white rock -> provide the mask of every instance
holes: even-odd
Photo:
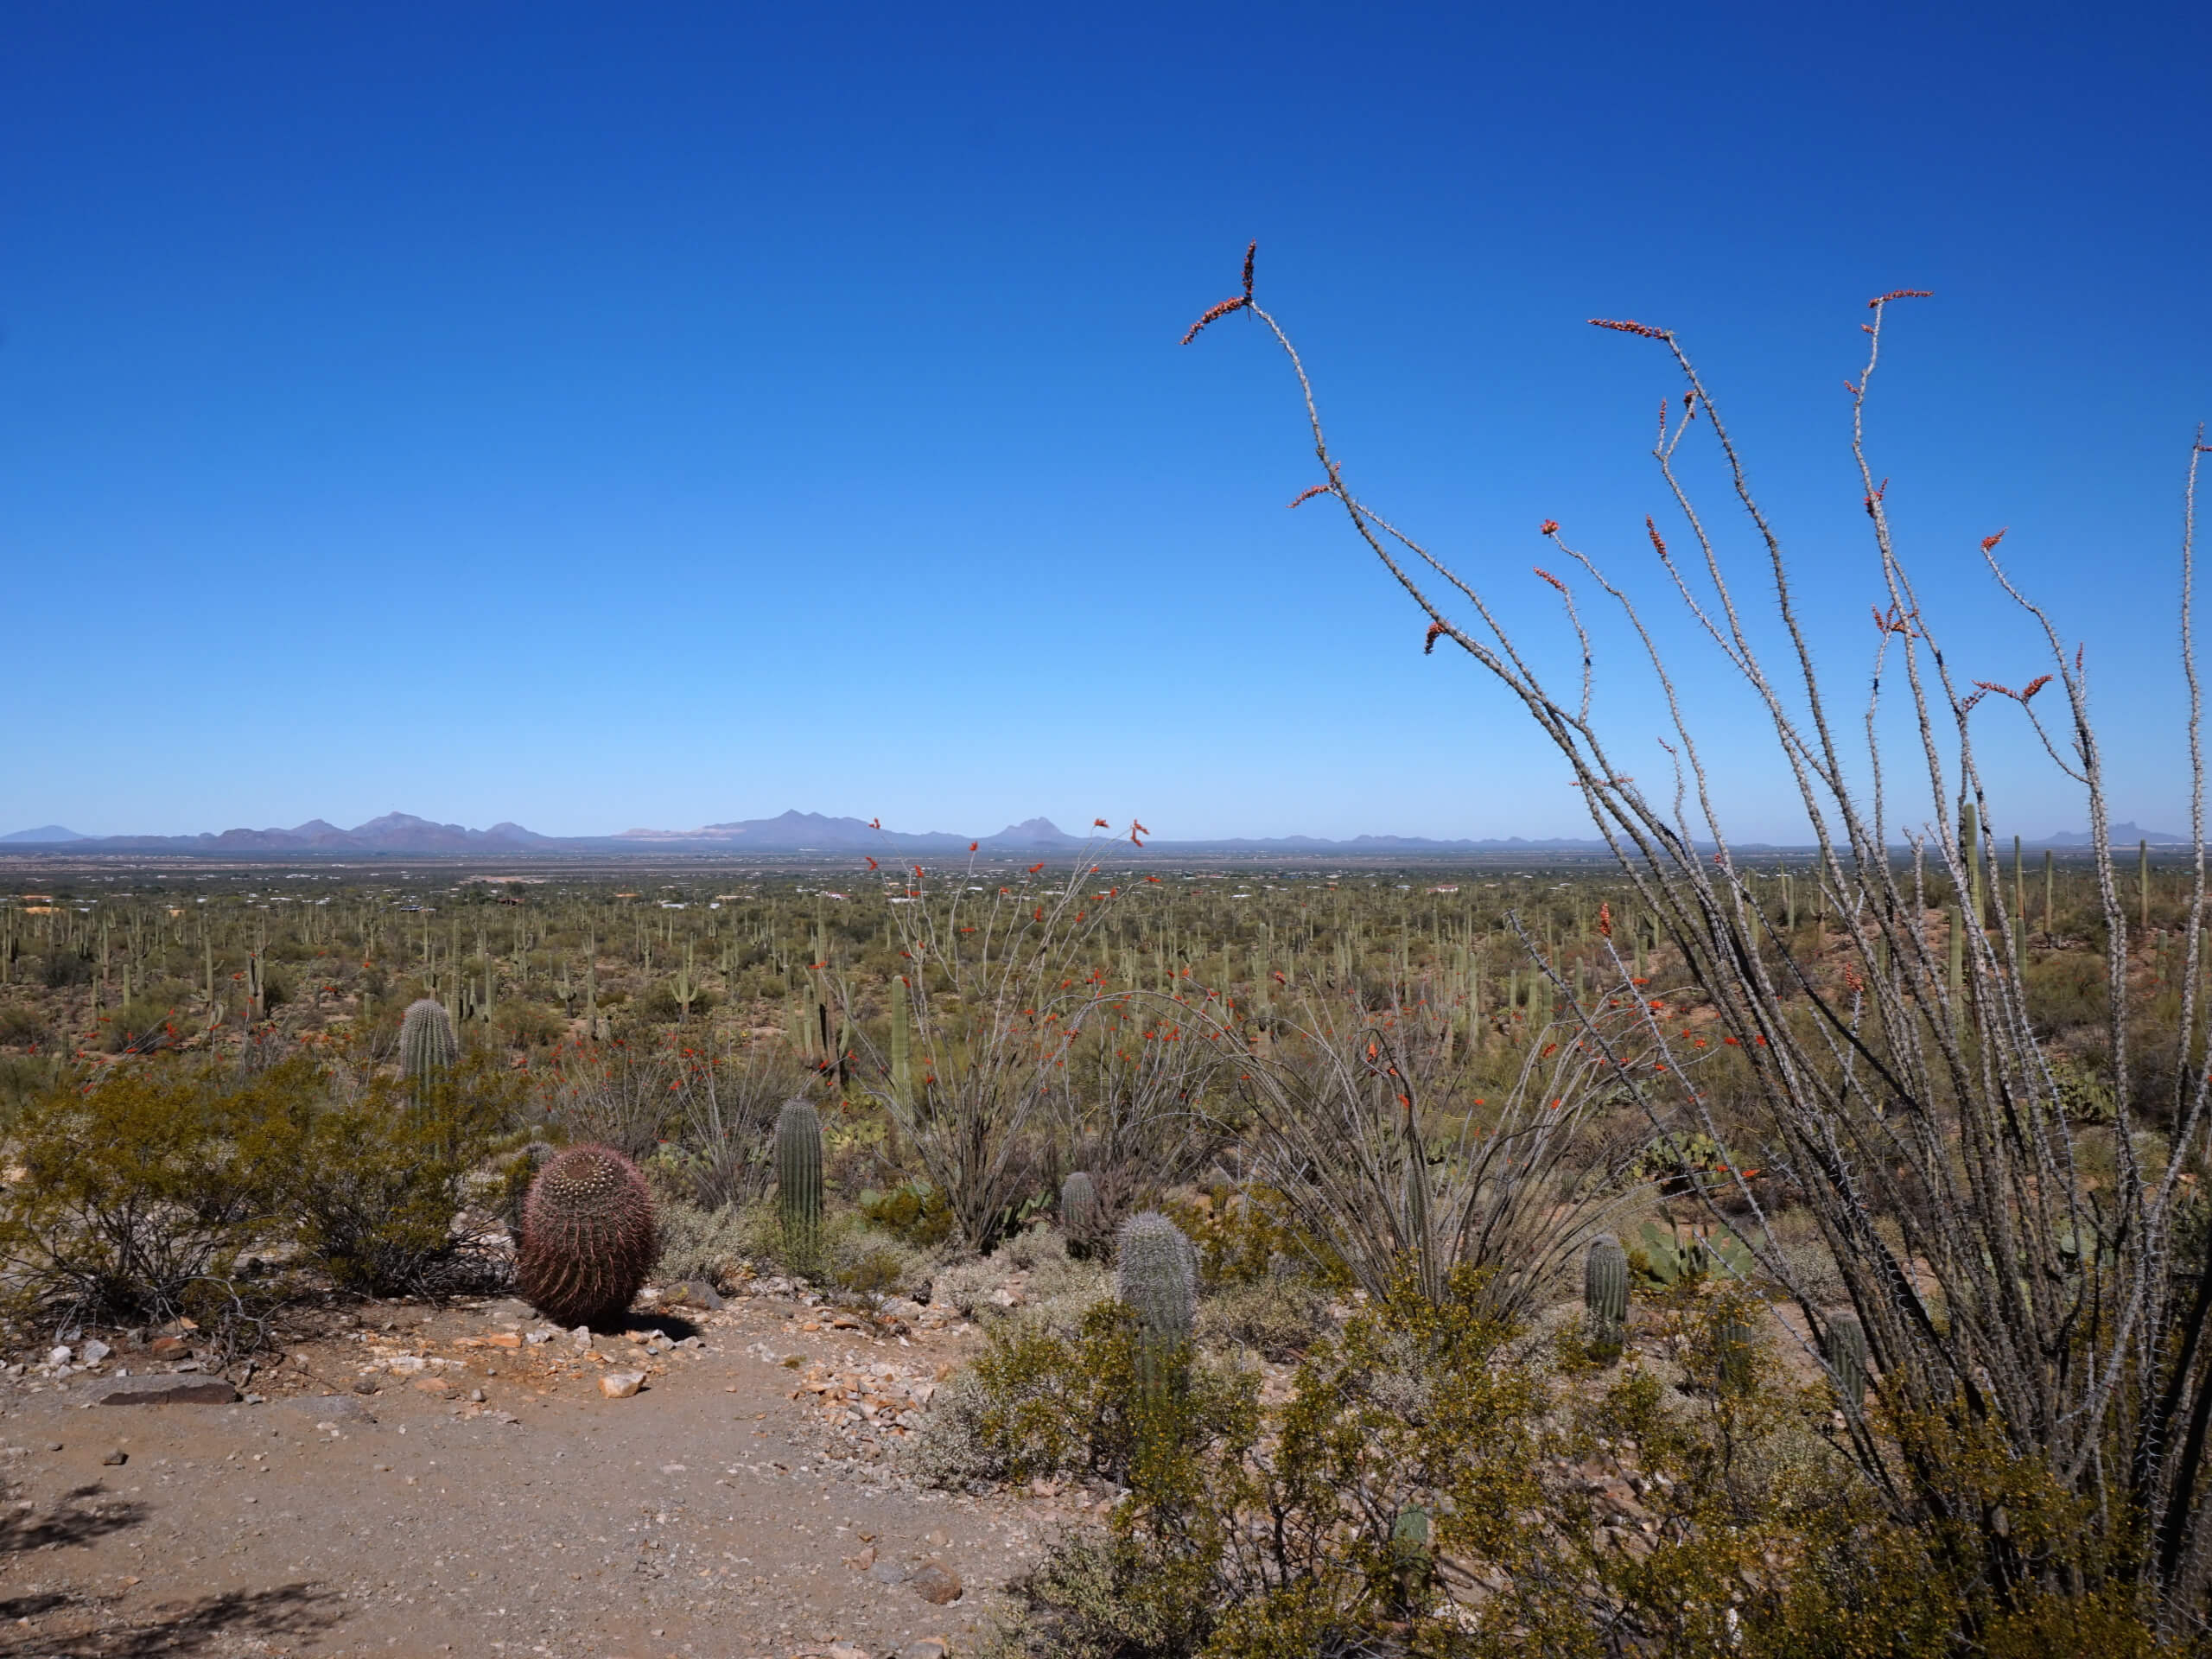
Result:
[[[81,1363],[87,1365],[97,1364],[106,1359],[113,1351],[109,1345],[97,1339],[92,1339],[85,1343],[79,1351],[79,1358]]]
[[[47,1356],[45,1363],[48,1367],[60,1367],[67,1365],[72,1360],[73,1350],[68,1345],[56,1345]]]
[[[616,1372],[602,1375],[599,1380],[599,1386],[603,1395],[611,1399],[621,1399],[634,1396],[645,1381],[642,1372]]]

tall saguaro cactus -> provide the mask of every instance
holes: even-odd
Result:
[[[1592,1242],[1586,1261],[1585,1289],[1586,1318],[1592,1355],[1607,1363],[1618,1357],[1624,1345],[1629,1298],[1629,1276],[1626,1253],[1615,1235],[1603,1233]]]
[[[783,1103],[777,1125],[775,1154],[779,1214],[787,1264],[800,1273],[810,1269],[818,1253],[823,1194],[823,1143],[819,1116],[811,1103],[796,1097]]]
[[[420,1087],[447,1070],[458,1059],[459,1046],[453,1022],[445,1007],[433,998],[425,997],[410,1005],[404,1014],[400,1037],[400,1058],[403,1074],[411,1083]]]

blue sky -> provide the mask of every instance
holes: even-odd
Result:
[[[819,809],[918,830],[1137,814],[1162,835],[1575,833],[1578,803],[1513,706],[1470,664],[1420,653],[1422,624],[1325,506],[1282,509],[1316,475],[1291,383],[1246,318],[1177,346],[1258,238],[1261,296],[1298,334],[1354,483],[1494,593],[1536,652],[1563,663],[1535,526],[1545,517],[1661,604],[1641,521],[1665,504],[1647,454],[1653,408],[1675,385],[1658,347],[1585,324],[1629,315],[1676,328],[1701,363],[1783,534],[1846,710],[1860,702],[1877,584],[1846,437],[1868,295],[1910,285],[1938,296],[1893,315],[1869,429],[1903,546],[1959,671],[2018,684],[2041,671],[2031,633],[1994,598],[1974,544],[2001,525],[2012,569],[2088,647],[2120,817],[2186,828],[2176,608],[2180,482],[2194,422],[2212,413],[2204,13],[2173,8],[16,8],[0,62],[0,556],[9,575],[11,737],[0,823],[162,832],[410,812],[579,834]],[[1789,834],[1788,798],[1742,698],[1694,647],[1678,658],[1738,837]],[[2076,826],[2083,810],[1994,709],[1986,740],[2000,834]],[[1630,763],[1660,762],[1648,690],[1606,639],[1599,707]],[[1712,522],[1748,558],[1740,515],[1708,488]]]

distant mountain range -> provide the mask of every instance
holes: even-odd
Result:
[[[480,830],[393,812],[346,830],[318,818],[292,828],[240,829],[189,836],[84,836],[55,823],[0,836],[0,849],[24,852],[66,848],[75,853],[139,853],[226,857],[341,855],[480,856],[631,853],[767,854],[896,852],[929,854],[980,850],[995,852],[1071,850],[1090,843],[1044,817],[1034,817],[988,836],[886,830],[858,819],[789,810],[775,817],[715,823],[682,831],[638,828],[607,836],[553,837],[509,822]],[[1363,836],[1342,842],[1305,836],[1194,842],[1147,841],[1153,849],[1295,853],[1497,852],[1600,849],[1596,840],[1518,838],[1445,841],[1390,836]]]
[[[634,829],[607,836],[547,836],[507,821],[481,830],[393,811],[346,830],[318,818],[290,829],[237,830],[179,836],[86,836],[54,823],[0,836],[0,851],[68,850],[79,853],[140,853],[220,857],[378,856],[493,856],[632,853],[769,854],[966,851],[970,843],[989,853],[1071,850],[1088,843],[1044,817],[1034,817],[985,836],[885,830],[858,819],[789,810],[776,817],[715,823],[684,831]],[[1605,843],[1593,838],[1496,838],[1446,840],[1364,834],[1344,841],[1301,836],[1183,841],[1147,840],[1152,852],[1349,855],[1601,852]],[[2111,827],[2109,839],[2119,849],[2145,840],[2158,845],[2185,844],[2185,837],[2141,829],[2131,822]],[[2088,846],[2087,832],[2061,832],[2028,844],[2061,848]],[[1738,850],[1771,850],[1758,843]]]

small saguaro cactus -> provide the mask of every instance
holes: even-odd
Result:
[[[524,1203],[517,1261],[517,1287],[524,1300],[563,1326],[600,1325],[620,1318],[642,1287],[659,1250],[653,1202],[644,1178],[630,1160],[609,1147],[587,1146],[569,1148],[545,1164],[532,1182]]]
[[[1624,1344],[1629,1300],[1629,1267],[1625,1250],[1615,1236],[1603,1233],[1592,1242],[1586,1261],[1585,1290],[1586,1313],[1592,1355],[1606,1363],[1618,1357]]]
[[[400,1036],[400,1058],[403,1073],[411,1083],[424,1083],[451,1066],[459,1056],[459,1046],[452,1020],[444,1007],[433,998],[424,997],[410,1005],[404,1015]]]
[[[893,976],[891,988],[890,1064],[892,1085],[900,1104],[911,1108],[912,1094],[911,1053],[911,1020],[908,988],[905,977]]]
[[[1099,1206],[1095,1185],[1087,1173],[1079,1170],[1070,1173],[1062,1183],[1059,1208],[1062,1228],[1069,1243],[1071,1255],[1080,1257],[1088,1254],[1096,1232]]]
[[[1189,1341],[1194,1326],[1198,1283],[1196,1252],[1186,1236],[1168,1217],[1156,1211],[1144,1211],[1124,1221],[1117,1236],[1116,1296],[1135,1316],[1139,1328],[1143,1379],[1147,1389],[1155,1389],[1168,1379],[1169,1357]]]
[[[811,1266],[819,1243],[823,1183],[823,1148],[820,1119],[814,1105],[801,1097],[785,1102],[777,1123],[775,1156],[779,1213],[787,1265],[802,1271]]]
[[[1749,1393],[1753,1381],[1756,1340],[1751,1327],[1742,1312],[1732,1309],[1721,1313],[1714,1326],[1718,1384],[1723,1390],[1738,1395]]]
[[[1829,1370],[1845,1413],[1855,1417],[1863,1408],[1866,1381],[1867,1349],[1864,1328],[1858,1318],[1847,1311],[1831,1315],[1822,1342],[1822,1357]]]
[[[1429,1586],[1433,1573],[1433,1530],[1429,1511],[1416,1506],[1401,1509],[1394,1522],[1390,1540],[1391,1566],[1402,1600],[1409,1607],[1421,1601]]]

